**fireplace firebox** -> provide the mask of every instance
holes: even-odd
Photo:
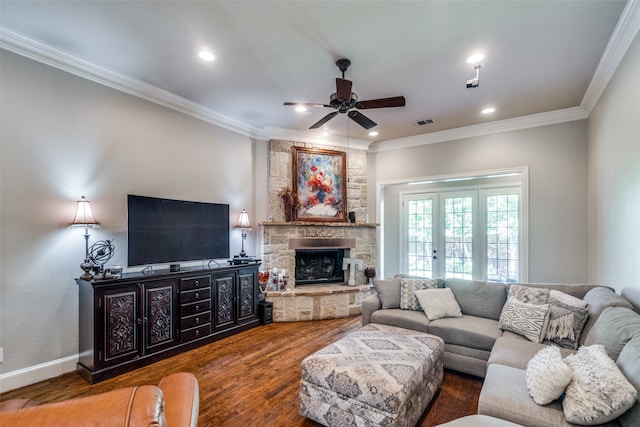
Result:
[[[295,285],[303,285],[329,283],[340,283],[344,282],[343,260],[344,256],[344,249],[300,249],[295,251]]]

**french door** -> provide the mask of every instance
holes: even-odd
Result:
[[[401,257],[405,273],[426,277],[455,278],[512,282],[520,280],[522,255],[521,232],[522,223],[521,194],[520,188],[476,189],[462,191],[439,191],[402,195],[403,214],[402,251]]]

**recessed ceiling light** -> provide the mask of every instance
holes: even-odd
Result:
[[[483,115],[484,114],[489,114],[494,113],[496,109],[493,107],[488,107],[486,108],[485,108],[481,111]]]
[[[331,133],[327,130],[323,130],[321,134],[324,136],[327,136]]]
[[[199,58],[205,61],[212,61],[216,58],[215,57],[212,52],[205,50],[203,50],[198,53]]]
[[[305,106],[299,105],[297,106],[296,106],[295,110],[298,112],[306,112],[307,110],[307,108]]]
[[[478,63],[484,59],[484,55],[481,53],[477,53],[468,57],[466,61],[467,63],[472,64]]]
[[[372,136],[377,136],[380,134],[376,131],[372,131],[367,135],[374,137]]]

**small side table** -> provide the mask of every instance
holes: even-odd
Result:
[[[258,305],[258,311],[260,319],[261,324],[264,325],[272,323],[273,319],[273,303],[268,301],[260,301]]]

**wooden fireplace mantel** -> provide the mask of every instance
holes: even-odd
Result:
[[[261,226],[270,227],[268,226],[279,227],[288,226],[305,227],[318,226],[331,227],[370,228],[380,227],[380,223],[355,223],[333,222],[309,222],[297,221],[295,222],[262,222],[258,224]]]

